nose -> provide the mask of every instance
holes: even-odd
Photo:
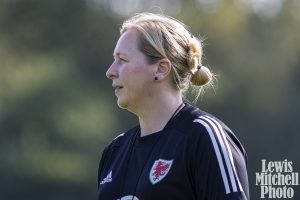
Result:
[[[118,75],[117,69],[116,68],[113,62],[112,64],[109,68],[106,73],[106,77],[112,80],[113,79],[117,77]]]

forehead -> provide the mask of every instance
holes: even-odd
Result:
[[[138,52],[139,52],[138,47],[138,39],[139,35],[137,31],[132,29],[130,29],[123,33],[118,40],[114,51],[114,55],[121,54],[129,55],[133,55]]]

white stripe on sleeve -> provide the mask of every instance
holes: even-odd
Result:
[[[234,173],[238,183],[238,185],[240,189],[240,191],[243,191],[243,188],[242,187],[236,171],[235,165],[234,163],[231,149],[228,143],[228,141],[224,132],[221,126],[217,121],[218,120],[216,120],[209,116],[204,116],[210,119],[218,126],[218,130],[220,130],[221,135],[225,143],[226,147],[226,148],[228,151],[229,157],[232,167]]]
[[[221,155],[217,142],[210,126],[206,122],[201,119],[196,119],[192,122],[197,122],[203,125],[207,130],[209,134],[211,140],[213,144],[214,150],[215,150],[218,162],[221,172],[222,178],[224,183],[226,194],[230,193],[230,190],[228,181],[227,176],[225,171],[224,166]]]

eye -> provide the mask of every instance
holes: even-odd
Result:
[[[113,54],[113,55],[115,62],[121,63],[128,62],[130,61],[124,56],[119,53],[115,53],[117,54]]]
[[[117,59],[121,62],[128,62],[128,60],[122,57],[120,57]]]

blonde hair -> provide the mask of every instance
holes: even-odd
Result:
[[[154,63],[164,58],[168,58],[172,65],[172,82],[177,89],[184,91],[191,85],[201,87],[198,91],[196,95],[196,100],[201,92],[202,85],[203,86],[211,82],[214,76],[212,72],[206,67],[202,65],[202,58],[203,54],[202,45],[202,41],[190,33],[183,23],[169,16],[159,14],[147,13],[142,13],[134,16],[125,21],[122,26],[120,32],[122,34],[132,28],[137,30],[140,34],[139,47],[138,45],[139,50],[147,56],[150,63]]]

